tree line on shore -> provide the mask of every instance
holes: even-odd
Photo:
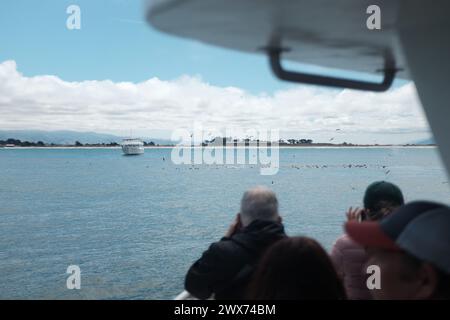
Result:
[[[117,147],[121,145],[117,142],[101,143],[96,143],[92,144],[86,143],[84,144],[78,141],[73,144],[64,144],[46,143],[42,141],[36,141],[38,142],[30,141],[22,141],[18,139],[11,138],[4,140],[0,140],[0,146],[9,146],[32,147],[55,147],[59,146],[72,147]],[[148,142],[144,142],[144,146],[155,146],[156,144],[152,141]]]
[[[81,143],[79,140],[72,144],[62,144],[48,143],[41,141],[33,142],[35,141],[24,141],[12,138],[9,138],[5,140],[0,140],[0,147],[118,147],[121,145],[117,142],[99,143]],[[327,143],[317,143],[310,139],[289,139],[285,140],[281,139],[277,142],[281,146],[309,146],[307,145],[316,146],[369,146],[367,145],[361,145],[344,142],[339,144]],[[148,147],[157,146],[174,146],[167,144],[157,144],[152,141],[148,142],[144,141],[144,146]],[[259,140],[244,139],[240,142],[248,145],[253,142],[259,143]],[[214,139],[210,141],[205,141],[200,144],[203,146],[208,146],[217,139]],[[405,144],[402,146],[414,146],[417,144]],[[224,137],[223,145],[226,145],[228,141],[227,142]],[[432,146],[436,144],[423,144],[426,145]],[[234,140],[233,143],[236,144],[238,140]],[[272,143],[268,142],[268,146]],[[378,144],[374,144],[374,146],[378,146]]]
[[[11,138],[4,140],[0,140],[0,147],[14,146],[15,147],[60,147],[64,146],[65,147],[117,147],[121,145],[117,142],[99,143],[81,143],[80,141],[76,141],[72,144],[64,144],[46,143],[42,141],[23,141],[18,139]],[[309,139],[289,139],[287,140],[279,140],[279,145],[309,145],[313,144],[313,140]],[[144,141],[144,146],[160,146],[160,144],[156,144],[152,141],[148,142]],[[253,142],[261,142],[258,140],[253,141],[249,139],[245,139],[241,141],[246,144]],[[202,142],[202,146],[206,146],[215,140]],[[346,145],[346,143],[343,144]]]

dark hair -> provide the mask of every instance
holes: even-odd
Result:
[[[303,237],[286,237],[272,245],[263,256],[256,270],[248,288],[247,298],[259,300],[297,300],[320,299],[324,300],[339,299],[346,299],[345,289],[335,270],[331,260],[326,252],[321,245],[311,238]]]

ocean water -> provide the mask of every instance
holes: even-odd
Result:
[[[317,238],[329,251],[334,240],[341,234],[346,208],[361,205],[365,186],[376,180],[387,180],[398,184],[403,190],[407,200],[427,199],[450,203],[448,181],[436,148],[288,148],[280,150],[280,170],[275,176],[261,176],[257,166],[175,165],[170,161],[171,149],[147,149],[144,156],[130,157],[122,156],[120,149],[0,149],[0,299],[171,299],[182,290],[184,275],[191,263],[201,255],[211,242],[220,239],[239,208],[240,198],[244,190],[256,185],[268,185],[278,194],[281,211],[288,235],[305,235]],[[66,289],[67,267],[74,264],[81,268],[81,290]]]

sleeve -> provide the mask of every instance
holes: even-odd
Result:
[[[220,242],[214,243],[202,254],[201,258],[194,263],[190,268],[185,278],[185,289],[194,296],[199,299],[207,299],[219,288],[223,287],[229,277],[227,275],[231,269],[226,267],[230,263],[230,259],[227,259],[227,251],[223,249]]]

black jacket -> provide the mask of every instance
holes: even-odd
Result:
[[[243,299],[248,284],[257,262],[267,247],[275,242],[285,236],[284,228],[282,224],[274,222],[257,220],[233,235],[229,238],[225,237],[218,242],[213,243],[208,250],[204,252],[201,258],[192,265],[187,274],[185,280],[185,289],[199,299],[205,299],[210,297],[214,293],[216,299]]]

